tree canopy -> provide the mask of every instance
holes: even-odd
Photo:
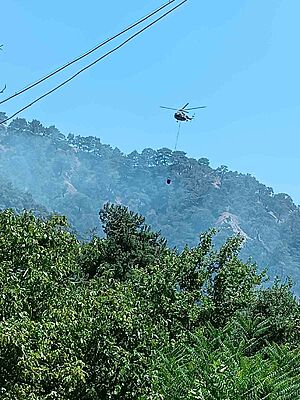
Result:
[[[291,292],[289,283],[283,284],[278,281],[269,286],[264,283],[264,273],[258,273],[254,263],[241,261],[239,254],[242,241],[240,237],[228,238],[218,250],[213,244],[214,230],[203,233],[196,247],[186,247],[181,251],[168,248],[164,239],[146,225],[143,217],[120,205],[106,204],[100,212],[105,237],[94,236],[88,241],[82,242],[71,232],[65,217],[54,215],[50,218],[37,217],[28,211],[18,215],[10,210],[1,211],[0,216],[0,386],[1,399],[35,400],[58,399],[82,400],[109,399],[203,399],[208,400],[241,399],[297,399],[300,394],[300,323],[299,303]]]

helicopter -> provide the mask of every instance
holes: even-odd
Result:
[[[188,114],[190,110],[200,109],[202,108],[206,108],[206,106],[202,106],[190,108],[186,108],[189,104],[190,103],[186,103],[183,107],[179,109],[162,106],[159,107],[166,109],[175,110],[174,118],[178,121],[182,121],[186,122],[191,120],[194,118],[194,114],[193,116],[186,115]]]

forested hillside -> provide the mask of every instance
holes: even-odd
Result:
[[[35,208],[35,202],[52,211],[66,215],[80,238],[88,239],[95,233],[101,233],[98,217],[99,210],[105,202],[109,202],[128,206],[131,210],[141,213],[154,230],[161,230],[163,236],[167,238],[169,246],[175,246],[182,249],[186,243],[193,246],[197,244],[200,233],[212,227],[217,227],[220,231],[215,238],[217,245],[233,234],[239,234],[245,239],[241,253],[245,260],[249,255],[258,262],[259,268],[268,267],[271,275],[291,275],[296,281],[299,277],[300,259],[300,210],[287,194],[274,194],[273,190],[258,182],[254,177],[231,171],[225,166],[214,169],[209,166],[209,160],[205,158],[195,159],[189,158],[184,152],[165,149],[156,150],[146,149],[140,154],[134,151],[126,156],[118,149],[102,143],[99,138],[76,136],[69,134],[66,138],[55,126],[45,127],[37,120],[28,122],[24,119],[17,118],[7,126],[0,127],[0,171],[15,189],[24,192],[29,200],[20,202],[20,196],[17,191],[8,196],[3,193],[7,189],[8,185],[1,185],[1,208],[12,207],[19,209],[21,204],[26,208]],[[165,178],[170,178],[173,182],[167,186]]]
[[[26,209],[26,210],[30,210],[34,211],[35,215],[39,216],[43,216],[50,215],[46,208],[36,203],[29,192],[22,192],[22,191],[13,187],[12,183],[2,176],[0,176],[0,210],[4,209],[9,208],[19,213]]]

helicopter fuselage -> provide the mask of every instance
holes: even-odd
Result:
[[[183,111],[179,110],[174,114],[174,118],[178,121],[187,121],[192,120],[192,117],[190,117]]]

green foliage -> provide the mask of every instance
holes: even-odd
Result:
[[[213,319],[213,323],[217,325],[224,325],[231,317],[237,311],[245,308],[249,302],[253,301],[255,295],[254,291],[255,287],[261,283],[263,275],[258,276],[256,270],[256,266],[249,263],[244,263],[236,256],[242,242],[241,238],[237,237],[228,240],[221,248],[214,267],[216,271],[212,288],[212,292],[215,308]]]
[[[295,346],[299,345],[300,339],[300,325],[299,306],[294,296],[291,291],[292,286],[290,282],[286,284],[282,284],[277,280],[271,288],[262,289],[255,300],[252,304],[251,317],[259,318],[260,321],[268,320],[270,327],[268,331],[268,341],[275,342],[279,344],[284,343],[289,343]]]
[[[300,353],[299,349],[291,350],[287,347],[280,347],[274,344],[266,346],[263,350],[250,357],[244,355],[246,349],[253,344],[245,335],[240,337],[239,345],[235,347],[231,337],[231,325],[219,331],[209,326],[193,336],[193,343],[178,343],[174,348],[166,347],[153,364],[153,399],[177,400],[181,399],[222,400],[227,399],[248,400],[277,399],[283,400],[299,398],[300,392]]]
[[[260,287],[261,277],[252,263],[243,263],[238,256],[241,240],[237,238],[229,239],[218,251],[213,244],[214,230],[201,235],[198,245],[193,248],[185,247],[181,253],[167,248],[164,239],[147,226],[143,217],[119,205],[106,204],[99,214],[106,237],[101,239],[95,236],[88,242],[81,242],[70,232],[65,218],[55,215],[48,219],[38,218],[28,211],[18,215],[9,209],[0,213],[0,399],[40,400],[59,399],[63,400],[206,399],[297,399],[300,393],[299,371],[300,365],[299,304],[290,291],[290,286],[277,282],[270,288]]]
[[[96,238],[93,239],[92,244],[87,244],[83,251],[82,266],[89,277],[100,276],[104,274],[108,274],[115,279],[122,280],[127,279],[128,275],[134,267],[142,268],[159,258],[160,254],[165,248],[165,240],[157,233],[152,232],[148,226],[144,223],[145,219],[141,216],[132,212],[128,212],[126,208],[118,205],[106,204],[100,212],[100,219],[102,223],[103,230],[106,235],[106,241]],[[91,254],[95,255],[91,260]]]
[[[31,214],[26,212],[19,216],[8,210],[0,214],[0,318],[1,322],[0,329],[0,384],[3,398],[33,399],[54,398],[49,395],[54,387],[57,392],[66,393],[73,387],[74,381],[83,379],[82,362],[73,356],[72,349],[74,342],[72,320],[75,314],[70,306],[76,299],[68,306],[74,280],[79,274],[76,261],[80,250],[77,240],[65,229],[66,219],[56,216],[46,221],[38,219]]]
[[[144,224],[145,219],[139,215],[129,211],[123,206],[105,204],[100,213],[100,219],[103,225],[103,230],[106,235],[106,245],[104,257],[104,262],[115,265],[115,272],[114,277],[120,279],[124,279],[127,275],[130,269],[135,266],[142,268],[154,261],[159,257],[165,246],[165,240],[161,238],[159,234],[151,232],[150,228]]]

